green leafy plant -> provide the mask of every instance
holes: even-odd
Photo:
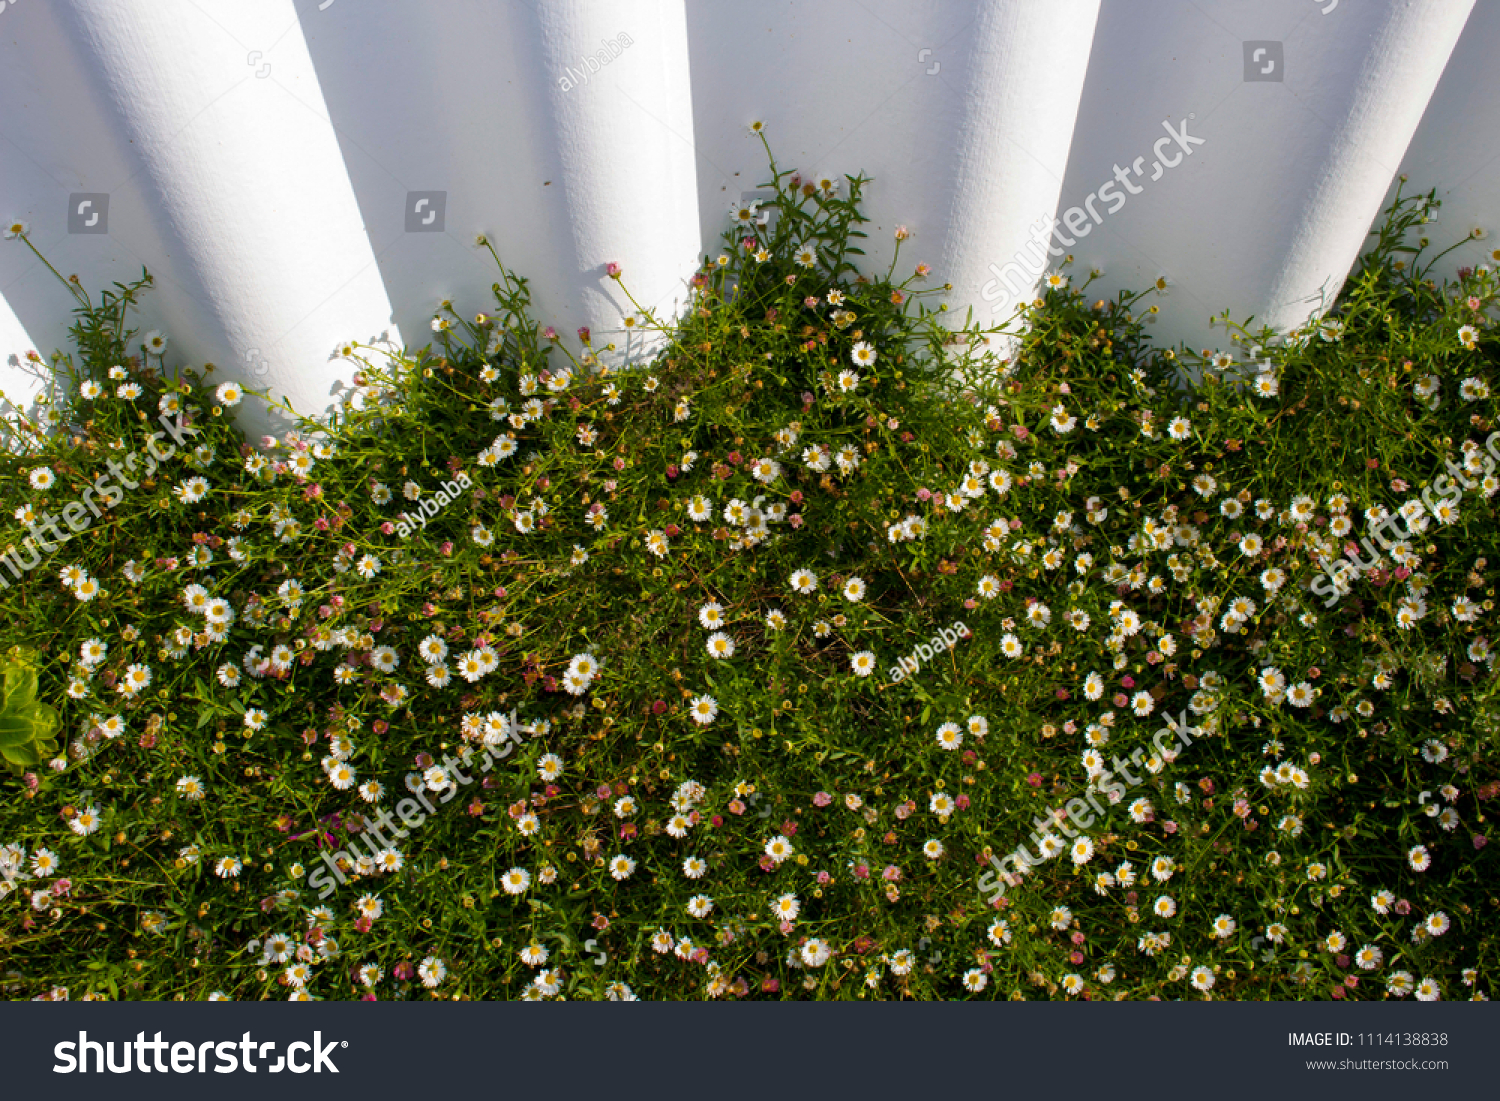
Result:
[[[58,712],[53,706],[37,701],[39,678],[33,651],[12,646],[0,671],[4,678],[3,701],[0,705],[0,753],[10,770],[19,776],[24,769],[38,766],[57,752]]]
[[[434,347],[346,345],[354,385],[335,413],[254,446],[227,415],[244,391],[206,366],[168,366],[161,333],[137,342],[123,317],[140,283],[81,312],[78,359],[53,357],[61,394],[16,433],[31,450],[0,455],[2,553],[128,455],[143,454],[157,412],[177,411],[198,434],[124,487],[89,532],[0,592],[8,639],[34,649],[41,694],[59,700],[66,749],[34,755],[21,797],[0,801],[0,861],[37,872],[0,893],[0,943],[18,996],[184,997],[1461,998],[1492,993],[1500,955],[1490,805],[1500,793],[1494,601],[1500,486],[1486,444],[1495,422],[1497,278],[1482,267],[1439,286],[1408,239],[1433,200],[1402,198],[1332,308],[1300,331],[1276,334],[1225,321],[1226,351],[1208,361],[1148,340],[1157,287],[1104,300],[1063,264],[1013,334],[952,323],[902,229],[887,272],[859,272],[862,177],[807,181],[770,161],[775,223],[746,206],[697,272],[682,316],[663,320],[636,305],[615,330],[565,339],[532,318],[526,281],[500,264],[493,314],[436,310]],[[1410,537],[1373,553],[1331,605],[1308,591],[1357,538],[1396,515]],[[1057,851],[994,899],[980,879],[1015,849]],[[1463,479],[1440,516],[1421,497],[1443,470]],[[1172,751],[1154,735],[1185,712],[1192,742]],[[647,334],[654,354],[623,365],[611,353]],[[353,829],[400,806],[401,829]],[[417,789],[435,806],[408,824]]]

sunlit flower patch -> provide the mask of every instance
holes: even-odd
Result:
[[[649,362],[626,361],[603,332],[565,337],[531,319],[526,285],[502,265],[495,311],[468,318],[441,304],[427,349],[343,344],[352,380],[333,417],[248,441],[221,410],[260,399],[237,380],[170,364],[165,333],[135,339],[110,304],[86,312],[87,355],[57,358],[62,394],[20,432],[30,449],[4,459],[0,612],[59,722],[52,749],[16,748],[0,813],[0,923],[14,997],[65,986],[101,997],[286,998],[1481,998],[1490,995],[1496,957],[1487,807],[1499,792],[1495,650],[1495,273],[1481,268],[1442,288],[1418,282],[1394,244],[1421,217],[1423,200],[1397,200],[1383,244],[1330,312],[1291,334],[1225,326],[1227,347],[1201,354],[1153,348],[1142,328],[1155,293],[1090,299],[1091,275],[1056,271],[1010,333],[939,326],[940,288],[902,254],[922,239],[899,227],[890,276],[860,275],[851,257],[864,177],[809,178],[774,167],[778,219],[737,202],[721,253],[691,275],[692,306],[676,321],[637,311],[619,325],[661,337]],[[112,456],[145,452],[154,407],[193,434],[108,508],[109,528],[45,560],[27,528],[81,498]],[[1336,577],[1332,605],[1309,586]]]

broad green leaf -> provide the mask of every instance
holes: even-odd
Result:
[[[12,648],[3,667],[4,679],[4,695],[0,705],[0,753],[15,772],[37,764],[45,757],[55,754],[56,747],[54,736],[59,724],[58,712],[52,706],[36,701],[39,680],[36,668],[30,663],[34,655],[18,648]]]
[[[0,755],[10,764],[19,768],[32,767],[40,763],[40,755],[33,743],[22,745],[0,745]]]

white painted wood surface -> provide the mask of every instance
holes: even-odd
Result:
[[[888,266],[897,224],[912,230],[901,263],[929,262],[953,312],[994,323],[1035,283],[1035,225],[1061,217],[1048,268],[1070,253],[1075,281],[1097,266],[1101,295],[1169,276],[1155,339],[1205,349],[1226,345],[1208,318],[1225,308],[1286,328],[1302,323],[1349,271],[1402,172],[1446,201],[1433,241],[1500,226],[1500,88],[1489,74],[1500,43],[1498,0],[610,0],[14,0],[0,8],[0,219],[28,221],[36,246],[92,292],[150,269],[158,281],[133,322],[170,335],[168,365],[216,363],[216,376],[268,387],[306,413],[327,409],[353,371],[330,353],[339,342],[375,336],[426,344],[436,303],[447,297],[466,315],[490,306],[495,269],[473,237],[486,232],[506,262],[531,280],[537,317],[569,338],[580,325],[609,340],[628,304],[604,268],[617,261],[638,301],[672,314],[701,255],[716,253],[730,203],[765,180],[764,153],[745,125],[763,119],[779,165],[819,174],[867,173],[867,271]],[[73,300],[20,241],[0,241],[0,386],[23,407],[45,383],[24,353],[67,348]],[[107,234],[68,232],[69,197],[79,192],[108,194]],[[443,231],[407,231],[411,192],[444,192]],[[1440,271],[1491,261],[1493,235],[1452,253]]]

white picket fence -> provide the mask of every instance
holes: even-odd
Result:
[[[887,269],[898,224],[910,228],[899,263],[927,262],[957,319],[970,308],[987,323],[1070,252],[1075,282],[1097,267],[1100,296],[1169,278],[1155,338],[1196,348],[1227,346],[1208,319],[1225,308],[1284,329],[1301,323],[1339,288],[1401,176],[1445,200],[1431,237],[1443,245],[1495,224],[1500,210],[1500,87],[1488,75],[1500,46],[1500,2],[1466,0],[621,0],[14,0],[0,4],[0,218],[29,222],[30,238],[58,270],[94,292],[149,268],[156,278],[135,323],[169,334],[168,365],[216,363],[216,377],[269,386],[301,412],[320,412],[348,382],[353,366],[331,355],[337,343],[379,335],[422,345],[441,299],[469,315],[492,304],[493,261],[473,244],[481,231],[531,284],[538,319],[566,334],[585,324],[606,340],[631,305],[604,270],[616,261],[638,303],[671,313],[703,253],[717,253],[729,205],[767,179],[766,159],[746,124],[761,119],[780,166],[819,174],[867,173],[868,271]],[[0,389],[22,407],[48,382],[25,355],[66,347],[74,300],[20,240],[0,241]],[[1438,270],[1490,262],[1495,237],[1466,242]]]

